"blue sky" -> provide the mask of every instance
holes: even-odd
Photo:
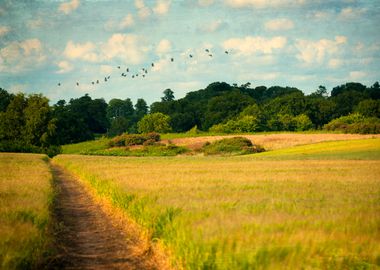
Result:
[[[263,85],[270,86],[274,85],[298,87],[306,93],[311,93],[320,85],[325,85],[327,89],[351,81],[361,82],[369,86],[380,79],[380,1],[348,0],[153,0],[96,0],[38,1],[0,0],[0,87],[12,92],[43,93],[54,103],[60,99],[76,98],[87,93],[94,98],[130,98],[134,101],[138,98],[144,98],[149,104],[160,99],[164,89],[171,88],[178,99],[188,92],[200,89],[215,81],[242,84],[248,82],[253,86]]]

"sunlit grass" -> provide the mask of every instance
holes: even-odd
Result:
[[[50,218],[49,208],[52,201],[53,192],[52,194],[51,181],[52,177],[45,159],[46,155],[30,154],[16,154],[0,153],[0,269],[36,269],[43,262],[47,255],[51,239],[47,231]]]
[[[92,151],[103,150],[108,148],[108,142],[111,140],[107,138],[100,138],[95,140],[78,143],[63,145],[62,148],[62,153],[65,154],[78,154],[82,152],[87,152]]]
[[[139,224],[150,233],[152,241],[158,241],[170,251],[175,265],[181,265],[188,269],[364,269],[380,267],[380,180],[379,139],[342,143],[336,142],[324,143],[334,150],[324,154],[322,144],[317,144],[309,149],[305,146],[302,151],[308,153],[310,160],[297,160],[301,150],[279,150],[267,153],[264,160],[253,155],[242,157],[159,157],[130,158],[62,155],[53,159],[74,172],[94,187],[99,195],[109,199],[115,206],[124,210]],[[356,154],[362,156],[369,155],[368,160],[356,160]],[[340,159],[345,155],[346,160]]]

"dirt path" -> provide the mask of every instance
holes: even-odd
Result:
[[[60,257],[57,268],[64,269],[160,269],[153,258],[152,252],[145,248],[136,247],[136,236],[130,235],[124,230],[109,216],[105,213],[84,188],[75,178],[62,168],[56,165],[52,165],[52,169],[56,182],[58,192],[55,207],[55,220],[60,224],[57,237],[58,249],[60,253]]]

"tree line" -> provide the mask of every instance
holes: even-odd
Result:
[[[380,86],[378,82],[369,87],[362,84],[352,82],[334,87],[329,94],[325,86],[320,86],[312,93],[306,96],[299,88],[274,86],[268,88],[264,86],[253,87],[248,83],[239,86],[235,84],[231,85],[224,82],[213,82],[204,89],[187,93],[185,97],[176,100],[172,89],[166,89],[161,100],[148,106],[144,99],[138,99],[134,105],[130,99],[111,99],[108,103],[103,99],[92,99],[88,94],[68,101],[62,100],[51,106],[47,98],[40,94],[26,95],[22,93],[14,94],[0,88],[0,151],[44,152],[53,154],[59,151],[59,145],[84,141],[93,139],[99,134],[111,137],[124,133],[140,133],[152,131],[165,132],[185,132],[192,129],[226,133],[268,131],[290,131],[316,129],[321,129],[335,119],[334,125],[329,126],[330,130],[338,126],[346,128],[355,121],[379,125],[380,111]],[[376,132],[376,128],[368,128],[369,132]]]

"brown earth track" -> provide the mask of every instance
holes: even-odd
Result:
[[[51,168],[54,176],[57,190],[57,194],[54,209],[54,219],[59,228],[56,235],[58,258],[54,268],[63,269],[163,269],[158,265],[155,259],[151,248],[147,247],[141,247],[141,243],[136,239],[136,235],[129,235],[128,230],[123,230],[112,217],[105,213],[99,203],[95,201],[83,185],[72,175],[57,165],[52,164]]]

